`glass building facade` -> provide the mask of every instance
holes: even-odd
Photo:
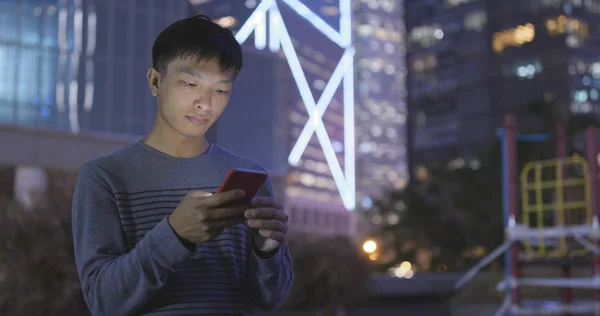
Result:
[[[600,1],[594,0],[442,0],[430,1],[406,0],[408,56],[409,123],[411,162],[450,162],[457,167],[477,161],[472,155],[472,149],[487,145],[494,141],[496,129],[501,126],[504,114],[510,111],[521,111],[523,106],[535,99],[554,102],[560,113],[588,113],[597,115],[598,93],[597,80],[600,76],[595,70],[600,69],[597,51],[599,45],[592,34],[598,31]],[[526,116],[520,126],[529,127],[538,122]],[[413,171],[418,167],[416,163],[411,166]]]
[[[256,30],[243,43],[245,58],[245,68],[237,80],[230,106],[236,108],[246,108],[245,113],[228,110],[217,124],[216,138],[220,144],[251,157],[258,155],[268,155],[257,160],[270,162],[269,167],[279,196],[285,197],[286,209],[290,216],[290,223],[295,229],[316,230],[323,232],[348,232],[349,214],[344,208],[321,147],[316,137],[312,137],[298,164],[293,166],[288,163],[288,156],[309,117],[288,59],[280,46],[274,47],[256,45]],[[340,47],[330,41],[308,21],[282,2],[277,1],[278,8],[286,27],[311,94],[318,100],[344,52]],[[206,14],[237,33],[261,1],[203,1],[194,7],[195,12]],[[323,119],[328,134],[336,151],[338,161],[343,168],[344,161],[343,134],[344,125],[342,92],[340,88],[335,92]],[[320,1],[308,1],[303,3],[336,29],[337,6]],[[250,123],[249,128],[257,129],[265,141],[258,150],[256,139],[243,140],[244,136],[240,136],[227,126],[243,126]],[[267,43],[271,37],[267,30]],[[239,92],[239,98],[234,97]]]
[[[360,0],[355,3],[355,34],[357,86],[357,111],[356,115],[357,135],[357,197],[362,207],[369,208],[373,199],[387,189],[401,189],[407,184],[409,176],[408,169],[407,134],[406,75],[405,59],[406,53],[405,40],[404,5],[403,1]]]
[[[81,132],[107,134],[142,135],[148,132],[153,123],[156,107],[145,80],[147,70],[151,63],[151,49],[154,39],[164,27],[176,20],[189,16],[189,3],[182,0],[167,1],[155,0],[146,1],[88,0],[0,0],[0,68],[5,78],[0,85],[0,124],[4,124],[69,131],[75,133]]]
[[[352,39],[356,52],[354,57],[355,135],[356,193],[359,205],[368,206],[371,197],[390,187],[402,187],[408,179],[405,126],[406,121],[405,86],[403,8],[402,2],[385,0],[353,1]],[[280,47],[271,47],[269,42],[271,37],[268,25],[265,44],[256,44],[256,32],[243,43],[246,54],[257,65],[255,58],[272,57],[270,63],[279,65],[275,76],[261,75],[260,80],[270,92],[279,90],[277,100],[271,98],[271,109],[281,118],[280,109],[285,109],[285,123],[263,128],[275,131],[280,135],[279,141],[285,143],[285,151],[281,150],[276,163],[283,174],[281,187],[285,195],[292,222],[295,227],[309,226],[324,231],[335,231],[347,226],[351,221],[340,197],[339,189],[335,182],[321,144],[316,135],[312,136],[297,166],[288,164],[287,158],[310,118],[287,57]],[[297,13],[284,1],[276,1],[287,29],[312,96],[318,101],[326,89],[328,83],[344,54],[344,49],[335,43],[311,23],[310,19]],[[323,122],[338,164],[344,169],[345,161],[344,90],[341,84],[335,91],[323,116]],[[196,7],[199,11],[227,24],[236,33],[261,1],[233,2],[229,1],[201,1]],[[304,6],[334,30],[340,31],[340,1],[321,0],[301,1]],[[217,137],[221,143],[227,137],[227,147],[236,148],[236,139],[227,136],[219,129]],[[265,58],[258,68],[271,69]],[[260,94],[262,90],[257,85],[252,93]],[[275,80],[277,84],[269,85],[270,80]]]

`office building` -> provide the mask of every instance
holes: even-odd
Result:
[[[246,77],[241,76],[236,84],[236,89],[244,91],[240,99],[232,99],[232,105],[253,109],[258,107],[265,110],[244,112],[244,119],[250,122],[266,118],[259,126],[269,141],[260,148],[249,148],[247,152],[256,151],[268,156],[276,174],[276,185],[279,195],[284,197],[291,227],[300,230],[316,231],[326,233],[353,233],[353,213],[349,212],[342,200],[340,189],[331,172],[331,162],[338,163],[338,169],[345,169],[343,90],[341,86],[326,88],[336,68],[344,70],[345,65],[342,61],[345,50],[332,41],[314,26],[310,18],[303,17],[297,11],[300,5],[276,0],[268,6],[257,1],[234,2],[230,1],[203,1],[193,8],[199,13],[207,14],[223,25],[231,28],[242,43],[245,54],[246,64],[254,64],[252,72],[245,69]],[[322,117],[327,137],[325,150],[315,134],[304,132],[305,136],[300,136],[310,123],[306,102],[316,104],[324,93],[329,101]],[[329,25],[332,29],[339,28],[339,6],[309,0],[300,6],[318,13],[317,19]],[[232,131],[218,128],[216,134],[219,143],[235,150],[245,147],[244,142]],[[230,126],[234,118],[226,114],[217,126]],[[272,28],[274,18],[280,18],[282,27]],[[253,99],[262,94],[269,95],[260,102]],[[259,20],[257,25],[252,24],[251,16]],[[255,146],[256,142],[249,139],[248,145]],[[250,84],[253,88],[243,88]]]
[[[357,50],[356,59],[357,88],[356,92],[357,104],[356,116],[357,166],[357,196],[361,207],[368,208],[376,197],[386,190],[403,188],[409,180],[406,126],[407,118],[406,91],[405,43],[404,6],[403,1],[382,0],[361,0],[355,2],[355,33],[354,44]]]
[[[277,79],[283,102],[274,106],[287,109],[286,126],[269,127],[276,130],[286,129],[288,149],[287,155],[281,155],[278,165],[287,164],[284,191],[293,226],[300,229],[307,227],[321,231],[336,232],[343,230],[355,220],[355,214],[347,212],[358,202],[358,207],[368,207],[372,197],[389,188],[400,188],[406,183],[408,176],[406,153],[405,122],[406,122],[404,48],[403,43],[404,25],[401,18],[403,9],[402,3],[397,1],[363,0],[354,2],[352,30],[344,19],[344,10],[349,9],[350,1],[312,1],[276,1],[277,14],[281,14],[286,30],[285,34],[273,33],[273,10],[261,13],[267,24],[257,23],[251,36],[243,36],[244,48],[248,57],[269,54],[277,65],[282,62],[287,70],[287,77],[278,72]],[[199,6],[202,11],[229,25],[237,34],[244,33],[244,24],[257,9],[260,1],[245,1],[244,5],[227,2],[203,1]],[[321,138],[305,131],[315,117],[307,111],[306,100],[312,97],[315,103],[325,103],[326,110],[321,112],[325,135]],[[344,190],[355,181],[355,192],[353,201],[344,200]],[[291,40],[301,71],[294,65],[296,60],[284,43],[287,36]],[[353,38],[350,46],[339,45],[345,35]],[[347,89],[354,89],[353,100],[348,99]],[[348,115],[349,106],[352,102],[354,115]],[[236,147],[236,139],[231,139],[230,147]],[[350,73],[344,72],[347,67],[354,68]],[[354,132],[348,129],[349,124],[356,128]],[[349,161],[356,166],[347,166]],[[349,144],[347,137],[353,137]]]
[[[536,98],[556,103],[558,113],[598,113],[598,83],[600,66],[596,51],[598,45],[590,35],[598,28],[600,1],[541,0],[537,1],[450,0],[428,1],[406,0],[406,9],[408,53],[407,59],[408,67],[409,140],[413,172],[420,163],[451,163],[452,166],[477,165],[474,149],[485,147],[494,142],[496,129],[501,126],[504,114],[508,112],[523,112],[523,106]],[[527,117],[521,120],[522,126],[528,127],[539,122]]]
[[[41,189],[46,178],[40,168],[58,168],[74,170],[88,160],[115,150],[127,143],[139,139],[151,129],[156,111],[156,104],[146,84],[146,72],[151,63],[151,48],[155,38],[161,30],[173,21],[189,16],[189,2],[180,0],[120,1],[115,0],[99,1],[66,0],[56,1],[26,0],[0,1],[0,69],[5,79],[0,84],[0,161],[7,179],[13,179],[16,184],[16,195],[26,202],[29,189]]]

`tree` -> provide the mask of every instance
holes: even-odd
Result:
[[[364,213],[375,223],[380,223],[374,234],[381,237],[383,250],[395,253],[395,260],[382,265],[381,269],[386,269],[404,260],[414,261],[415,249],[427,248],[433,253],[432,266],[443,263],[449,270],[462,269],[462,255],[467,251],[474,248],[494,249],[503,242],[502,155],[500,140],[475,154],[474,164],[466,163],[464,167],[452,169],[445,166],[428,168],[429,175],[425,181],[412,181],[404,190],[386,192],[383,197],[374,201],[374,207]],[[555,109],[557,105],[540,99],[536,99],[519,108],[526,110],[516,114],[522,119],[527,116],[537,119],[541,124],[524,124],[521,132],[554,134],[556,123],[564,121],[564,115]],[[549,159],[555,156],[554,140],[543,143],[517,143],[517,170],[521,170],[527,162]],[[596,119],[572,115],[568,117],[567,134],[568,140],[589,126],[600,125]]]

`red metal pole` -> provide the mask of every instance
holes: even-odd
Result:
[[[516,154],[517,150],[516,141],[516,127],[515,118],[512,114],[508,114],[505,118],[505,125],[507,148],[507,163],[509,188],[508,193],[509,203],[508,226],[513,228],[516,224],[518,203],[517,202],[517,163]],[[510,269],[511,277],[516,280],[519,276],[519,257],[519,244],[515,242],[511,245],[510,252]],[[511,290],[511,298],[513,305],[520,305],[520,300],[519,289],[516,287]]]
[[[566,138],[564,126],[559,122],[556,126],[556,154],[557,158],[563,159],[567,157],[566,147],[565,136]],[[573,292],[571,288],[565,287],[560,290],[562,298],[564,304],[571,304],[573,300]],[[565,262],[561,268],[561,277],[566,278],[570,278],[571,272],[570,262]],[[569,192],[563,188],[557,188],[562,191],[563,201],[568,201],[567,196]],[[563,210],[563,223],[568,226],[568,217],[566,211]],[[563,167],[561,162],[562,174],[564,180],[565,167]],[[564,313],[563,316],[571,316],[571,313]]]
[[[591,202],[590,200],[592,215],[592,227],[596,229],[598,226],[598,219],[600,214],[599,203],[598,178],[598,161],[597,136],[595,128],[588,128],[587,133],[587,150],[586,155],[589,168],[589,185]],[[594,277],[600,277],[600,255],[593,255]],[[596,301],[597,305],[600,304],[600,290],[596,290]],[[596,246],[600,246],[600,240],[595,238],[594,243]],[[598,310],[595,315],[599,315]]]

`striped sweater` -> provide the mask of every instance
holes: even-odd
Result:
[[[191,158],[176,158],[155,150],[141,141],[129,145],[116,152],[89,162],[81,168],[73,198],[73,234],[76,262],[85,299],[93,315],[123,316],[128,315],[252,315],[252,305],[268,310],[274,310],[283,304],[290,290],[293,280],[292,263],[287,247],[283,245],[275,256],[263,260],[253,252],[247,226],[241,224],[227,229],[214,240],[189,247],[183,245],[168,223],[167,217],[190,190],[215,191],[228,171],[233,168],[264,169],[255,162],[235,155],[213,144],[205,154]],[[272,195],[271,185],[268,180],[261,190],[260,195]]]

